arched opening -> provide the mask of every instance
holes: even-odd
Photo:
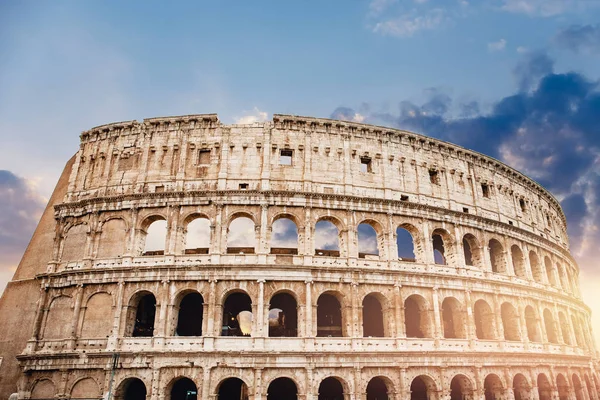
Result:
[[[369,382],[367,386],[367,400],[388,400],[388,389],[386,384],[384,380],[380,377],[373,377]]]
[[[47,312],[46,321],[42,336],[43,339],[64,339],[71,336],[71,326],[73,313],[72,310],[72,298],[64,295],[53,298]]]
[[[444,231],[440,229],[435,229],[432,235],[432,241],[434,256],[434,260],[435,264],[442,265],[447,265],[446,253],[446,249],[445,244],[446,246],[445,238],[448,234]]]
[[[88,225],[84,223],[80,223],[69,228],[63,241],[61,260],[62,262],[77,261],[84,259],[84,250],[86,246],[88,234]]]
[[[565,271],[562,265],[561,264],[557,264],[556,269],[557,267],[557,273],[559,277],[560,285],[564,292],[565,291],[570,291],[565,273]]]
[[[411,394],[410,400],[427,400],[434,399],[433,395],[436,391],[436,387],[434,381],[429,377],[424,375],[420,375],[412,380],[410,388]]]
[[[396,240],[398,256],[399,259],[406,262],[415,262],[416,260],[415,248],[414,243],[414,239],[411,233],[406,229],[399,226],[396,230]]]
[[[463,236],[463,247],[465,262],[466,266],[482,266],[481,251],[481,247],[476,237],[472,234],[468,233]]]
[[[558,344],[557,334],[555,326],[555,323],[552,314],[549,309],[545,309],[543,313],[544,322],[546,330],[548,341],[549,342],[554,344]]]
[[[594,390],[588,375],[586,373],[584,377],[585,380],[586,388],[590,399],[594,399],[594,400],[598,398],[597,394]]]
[[[204,299],[203,299],[202,295],[196,292],[192,292],[185,295],[181,300],[179,307],[176,331],[175,330],[175,335],[180,336],[202,336],[203,310]]]
[[[473,390],[472,389],[472,385],[470,381],[466,376],[462,375],[456,375],[452,380],[450,385],[451,391],[450,396],[450,400],[463,400],[472,394]]]
[[[556,377],[556,381],[558,394],[559,396],[559,400],[569,400],[570,396],[569,395],[569,387],[568,383],[566,379],[562,374],[558,374]]]
[[[223,310],[223,315],[222,336],[250,336],[253,317],[252,312],[252,302],[248,294],[241,292],[235,292],[228,295],[224,303]]]
[[[165,251],[167,231],[167,221],[161,217],[157,216],[148,218],[143,225],[142,232],[144,243],[144,247],[143,255],[153,256],[156,255],[163,255]]]
[[[317,222],[315,226],[315,255],[323,256],[336,257],[340,257],[340,234],[338,229],[334,223],[328,220],[324,220],[322,219]]]
[[[298,396],[297,386],[291,378],[281,377],[274,380],[269,384],[267,392],[267,400],[296,400]]]
[[[514,376],[513,381],[513,391],[515,400],[529,400],[531,397],[531,388],[525,376],[519,373]]]
[[[489,249],[492,272],[497,273],[506,273],[506,264],[503,246],[501,244],[498,240],[492,238],[489,242]]]
[[[557,287],[556,276],[555,278],[554,268],[550,259],[547,255],[544,259],[546,273],[548,280],[549,284],[554,287]]]
[[[501,315],[503,326],[504,335],[504,339],[508,341],[520,341],[519,321],[519,317],[516,309],[511,303],[506,302],[501,305]]]
[[[202,217],[191,220],[186,226],[185,243],[185,254],[208,254],[209,252],[211,237],[211,225],[209,219]]]
[[[541,342],[541,338],[540,331],[538,325],[536,314],[532,306],[527,306],[525,309],[525,318],[526,322],[527,334],[529,341],[534,342]]]
[[[328,377],[321,382],[319,386],[318,400],[344,400],[344,390],[341,382],[336,378],[332,377]]]
[[[110,335],[112,326],[107,323],[107,316],[113,315],[113,309],[112,298],[110,294],[103,292],[99,292],[90,297],[83,311],[83,320],[81,332],[81,338],[105,338]]]
[[[492,312],[491,308],[487,302],[483,300],[478,300],[474,305],[474,318],[476,329],[476,335],[478,339],[485,340],[491,340],[495,339],[495,326],[494,315]]]
[[[54,383],[48,379],[42,379],[37,381],[33,387],[31,394],[30,399],[41,400],[47,399],[51,399],[55,398],[56,390]]]
[[[190,378],[182,377],[175,382],[172,386],[170,393],[170,400],[197,400],[197,386]]]
[[[128,378],[121,383],[115,394],[115,400],[145,400],[147,392],[145,384],[140,379],[136,378]]]
[[[539,283],[543,283],[543,276],[538,256],[536,255],[538,254],[531,250],[529,254],[530,266],[534,280]]]
[[[282,217],[275,220],[272,225],[271,232],[270,254],[289,255],[298,255],[298,228],[296,224],[291,218]]]
[[[107,221],[102,224],[101,231],[98,243],[98,247],[96,257],[99,258],[120,257],[124,255],[126,249],[127,237],[127,228],[125,222],[119,218],[115,218]]]
[[[503,399],[504,390],[502,382],[498,376],[494,374],[490,374],[486,376],[484,382],[484,386],[485,400],[499,400]]]
[[[317,303],[317,337],[343,337],[342,326],[342,315],[341,306],[339,300],[333,294],[324,293],[319,296]]]
[[[570,330],[570,326],[567,319],[566,319],[565,315],[562,311],[558,313],[559,317],[559,321],[564,344],[569,345],[569,346],[573,344],[571,338]]]
[[[404,307],[406,334],[407,338],[421,338],[432,337],[430,326],[430,319],[428,314],[426,302],[424,298],[418,295],[411,295],[404,301]]]
[[[466,338],[465,330],[465,326],[462,306],[456,298],[448,297],[443,300],[442,307],[442,313],[444,336],[446,338],[458,338],[462,339]]]
[[[367,223],[360,223],[357,228],[358,236],[358,254],[359,258],[367,258],[370,256],[379,256],[379,252],[378,237],[377,233],[373,226]]]
[[[154,329],[156,308],[156,298],[152,293],[146,292],[140,292],[133,296],[128,309],[128,332],[131,337],[152,337],[154,333]]]
[[[237,378],[228,378],[221,382],[218,388],[217,400],[248,400],[249,395],[247,386],[241,379]]]
[[[594,384],[596,388],[598,396],[599,398],[600,396],[600,382],[597,377],[596,374],[592,373]]]
[[[363,337],[385,337],[384,328],[384,320],[382,307],[380,302],[374,294],[368,294],[363,300],[362,306],[363,308]]]
[[[552,400],[552,388],[550,383],[546,375],[542,373],[540,373],[537,378],[538,396],[539,400]]]
[[[587,397],[585,395],[583,386],[579,377],[576,373],[572,375],[573,389],[575,394],[576,400],[583,400]]]
[[[102,399],[102,394],[98,385],[94,379],[88,377],[78,380],[71,390],[70,400],[85,399]]]
[[[297,310],[298,308],[296,299],[291,295],[287,293],[278,293],[271,298],[269,312],[269,337],[297,337],[297,325],[298,321]]]
[[[227,233],[227,254],[255,254],[256,238],[255,225],[252,219],[244,216],[239,216],[231,220]]]
[[[581,327],[575,315],[572,315],[571,318],[574,333],[575,337],[576,345],[579,347],[584,347],[585,345],[582,335],[582,332]]]
[[[511,247],[511,256],[515,274],[518,277],[523,279],[527,277],[524,256],[521,250],[516,244]]]

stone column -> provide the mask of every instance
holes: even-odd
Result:
[[[202,382],[201,395],[200,399],[209,399],[210,397],[210,383],[211,367],[207,366],[206,366],[202,368],[203,374]]]
[[[119,335],[125,331],[121,326],[121,321],[123,316],[126,312],[126,306],[124,306],[124,290],[125,284],[122,280],[118,284],[116,299],[116,306],[114,310],[113,323],[111,335],[108,340],[107,350],[112,350],[116,349]]]
[[[160,368],[152,368],[152,375],[151,386],[149,392],[146,397],[147,398],[149,397],[150,400],[161,400],[160,397],[161,388],[160,387]]]
[[[28,353],[34,352],[37,341],[40,337],[41,330],[43,317],[45,313],[45,307],[47,300],[47,289],[45,286],[45,282],[41,283],[39,293],[36,311],[34,319],[34,323],[32,335],[28,342],[25,352]]]
[[[536,301],[538,313],[537,315],[538,325],[540,329],[542,343],[546,344],[549,343],[548,334],[546,330],[545,320],[543,318],[543,309],[542,305],[540,301]]]
[[[255,330],[255,335],[258,337],[264,337],[265,335],[264,328],[265,324],[264,309],[265,305],[264,296],[264,286],[265,280],[260,278],[257,282],[259,286],[257,313],[256,318],[254,322]]]
[[[260,224],[259,237],[257,241],[257,254],[268,254],[269,250],[270,244],[268,240],[268,231],[271,228],[268,223],[268,204],[261,204],[261,219]]]
[[[432,294],[432,300],[434,319],[434,337],[437,339],[443,338],[443,329],[441,325],[441,315],[439,303],[439,298],[438,287],[434,287]]]
[[[154,332],[154,336],[162,337],[166,337],[167,320],[166,322],[167,311],[169,304],[169,280],[162,280],[161,283],[159,311],[159,318],[158,322],[155,326]]]
[[[393,219],[393,212],[388,212],[389,239],[388,243],[387,260],[390,261],[398,261],[398,257],[397,234]]]
[[[263,368],[254,368],[254,400],[262,400],[263,396],[263,395],[262,374]]]
[[[358,288],[359,284],[356,282],[351,282],[351,319],[350,329],[348,333],[350,337],[363,337],[361,330],[362,325],[359,316],[359,308],[360,306],[358,300]]]
[[[406,329],[404,319],[404,310],[402,298],[402,286],[400,282],[396,282],[394,285],[394,304],[396,335],[399,338],[406,338]]]
[[[502,318],[501,305],[497,294],[495,294],[494,297],[494,304],[496,320],[497,330],[497,335],[498,335],[497,339],[504,341],[505,340],[504,331],[504,327]]]
[[[209,279],[209,283],[210,287],[209,289],[208,308],[207,316],[208,316],[206,336],[218,336],[219,334],[215,329],[220,326],[220,316],[216,315],[216,287],[217,279]]]
[[[81,305],[83,296],[83,284],[78,284],[77,286],[74,306],[73,313],[73,317],[71,326],[70,349],[74,348],[74,342],[77,338],[78,329],[81,309]]]
[[[421,255],[423,256],[422,262],[429,264],[433,264],[435,263],[434,259],[433,248],[432,238],[429,225],[429,222],[425,221],[422,226],[423,234],[423,250],[425,254]],[[417,253],[415,256],[418,259]],[[413,241],[415,240],[413,237]]]
[[[473,306],[471,296],[471,290],[467,289],[465,292],[465,299],[466,321],[466,335],[468,340],[473,340],[477,338],[476,333],[476,326],[474,317],[473,312]]]

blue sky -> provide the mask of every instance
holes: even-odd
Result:
[[[600,270],[596,268],[600,191],[599,149],[600,99],[598,92],[600,53],[600,0],[375,0],[320,1],[142,2],[22,1],[0,2],[0,204],[5,210],[0,217],[0,288],[8,280],[24,249],[42,209],[67,159],[77,150],[79,132],[107,122],[158,116],[216,112],[224,123],[269,119],[274,112],[340,118],[409,129],[445,139],[499,158],[543,183],[560,199],[567,214],[573,251],[580,263],[588,302],[600,315],[600,299],[591,295],[600,282]],[[595,316],[596,334],[600,333],[600,317]]]

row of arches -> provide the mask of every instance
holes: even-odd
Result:
[[[291,290],[280,290],[271,295],[265,307],[264,321],[255,321],[258,307],[246,290],[240,289],[229,290],[219,303],[222,307],[210,316],[202,293],[192,289],[184,289],[174,297],[165,336],[202,336],[218,334],[225,336],[249,336],[253,334],[253,326],[265,326],[264,335],[270,337],[314,336],[319,337],[351,337],[358,334],[364,337],[393,337],[467,339],[543,342],[588,348],[592,345],[585,329],[588,325],[578,314],[548,306],[539,309],[527,303],[517,309],[510,301],[496,302],[492,306],[483,298],[475,297],[475,301],[449,296],[436,300],[428,300],[420,294],[413,293],[404,298],[398,310],[394,302],[380,292],[369,292],[360,298],[356,315],[362,327],[362,332],[351,331],[354,315],[352,300],[338,290],[326,290],[316,298],[314,330],[300,334],[299,325],[307,325],[307,314],[302,310],[305,305]],[[151,291],[145,289],[134,292],[123,309],[125,319],[123,336],[150,337],[155,335],[158,319],[156,296]],[[105,292],[97,292],[89,297],[83,307],[79,336],[86,339],[108,337],[112,332],[112,322],[115,312],[111,295]],[[72,298],[63,295],[56,297],[50,302],[41,339],[60,339],[72,337]],[[221,323],[219,332],[205,332],[207,318]],[[439,301],[439,316],[436,316],[435,305]]]
[[[477,393],[482,393],[486,400],[499,400],[509,398],[517,400],[527,400],[536,398],[540,400],[571,400],[597,400],[600,396],[600,386],[595,375],[584,374],[583,380],[576,372],[569,375],[561,373],[556,374],[554,384],[545,373],[531,375],[517,372],[507,384],[498,374],[488,373],[479,387],[471,378],[463,374],[456,374],[450,379],[447,387],[442,387],[432,376],[425,374],[414,377],[410,383],[409,390],[402,391],[394,385],[394,380],[384,375],[374,376],[368,382],[361,397],[367,400],[388,400],[409,398],[413,400],[441,400],[445,398],[452,400],[477,399]],[[351,387],[342,376],[327,376],[321,380],[315,388],[318,392],[312,394],[317,400],[341,400],[348,399],[353,391]],[[266,383],[266,400],[294,400],[308,393],[302,393],[302,385],[298,385],[295,379],[285,376],[279,376]],[[214,395],[216,399],[225,399],[248,400],[254,392],[248,384],[241,377],[227,377],[216,384]],[[185,376],[178,376],[170,381],[164,390],[164,400],[197,400],[199,396],[199,388],[193,380]],[[143,379],[131,376],[121,381],[116,387],[114,393],[114,400],[145,400],[149,394]],[[91,378],[83,378],[75,383],[70,394],[70,399],[101,399],[103,395],[96,381]],[[55,384],[49,379],[40,379],[34,385],[28,398],[37,400],[54,398],[56,394]]]

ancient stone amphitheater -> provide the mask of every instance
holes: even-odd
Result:
[[[556,199],[531,179],[492,158],[439,140],[400,130],[332,120],[278,115],[269,122],[246,125],[223,125],[213,113],[108,124],[82,133],[80,149],[67,166],[31,243],[0,304],[0,388],[5,398],[14,391],[23,399],[227,400],[492,399],[586,400],[599,398],[598,355],[592,338],[589,308],[580,300],[578,268],[569,251],[565,217]]]

